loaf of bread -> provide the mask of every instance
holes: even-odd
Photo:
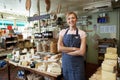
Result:
[[[59,52],[57,50],[57,41],[53,40],[55,41],[51,41],[50,46],[50,52],[55,54],[55,53]]]

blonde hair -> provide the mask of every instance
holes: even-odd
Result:
[[[75,16],[77,20],[77,14],[74,12],[69,12],[66,14],[66,18],[70,15],[72,14],[75,15]]]

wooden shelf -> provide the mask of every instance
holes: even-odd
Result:
[[[17,45],[17,40],[18,42],[17,37],[16,35],[11,35],[13,36],[6,36],[2,37],[2,48],[6,49],[6,50],[11,47],[16,47]]]
[[[108,39],[104,38],[106,39],[98,39],[98,65],[102,65],[101,64],[104,59],[104,55],[106,52],[106,48],[109,47],[116,47],[117,43],[118,42],[114,39]]]

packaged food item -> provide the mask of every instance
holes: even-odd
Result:
[[[37,52],[42,52],[43,50],[42,49],[42,45],[41,41],[39,41],[36,43],[37,45],[36,44],[37,48]]]
[[[42,46],[43,52],[48,52],[49,50],[49,46],[47,42],[48,41],[42,41]]]
[[[58,41],[55,40],[51,41],[50,46],[50,52],[53,53],[57,53],[58,52],[57,49],[57,42]]]

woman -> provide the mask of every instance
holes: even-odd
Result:
[[[61,51],[62,53],[62,62],[63,76],[64,80],[85,80],[84,71],[84,56],[86,49],[86,33],[83,31],[77,28],[76,24],[77,20],[77,15],[73,12],[69,12],[68,14],[67,12],[66,19],[67,23],[69,26],[69,28],[61,30],[59,34],[58,45],[58,51]]]

